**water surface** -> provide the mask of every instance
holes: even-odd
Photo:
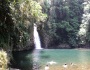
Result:
[[[62,65],[66,63],[68,64],[72,63],[77,64],[90,64],[90,50],[85,50],[87,49],[83,50],[85,49],[81,50],[83,49],[80,50],[76,49],[42,49],[38,50],[34,50],[33,52],[28,51],[20,52],[15,52],[14,55],[15,59],[18,64],[22,69],[23,70],[30,70],[31,67],[32,69],[33,64],[36,63],[40,65],[46,65],[48,61],[49,62],[52,61],[57,62],[58,65]]]

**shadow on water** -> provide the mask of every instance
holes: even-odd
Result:
[[[21,52],[13,52],[13,61],[12,59],[13,63],[12,62],[13,66],[12,67],[21,69],[22,70],[34,70],[32,69],[33,67],[33,61],[32,54],[29,54],[33,52],[28,51],[23,51]]]
[[[51,57],[48,55],[41,55],[40,57],[43,59],[49,59]]]
[[[36,70],[32,68],[36,68],[34,67],[38,68],[38,70],[40,70],[40,68],[42,68],[45,64],[46,66],[47,62],[51,62],[54,61],[58,63],[56,64],[63,65],[64,63],[71,64],[69,63],[82,64],[90,64],[90,50],[84,50],[70,49],[56,49],[58,50],[52,49],[47,49],[49,50],[45,49],[40,49],[42,50],[35,50],[31,52],[29,51],[15,52],[13,52],[13,58],[14,56],[13,62],[14,60],[13,65],[15,68],[18,68],[22,70]]]
[[[46,58],[50,57],[48,55],[44,56],[45,55],[40,56],[40,54],[44,54],[45,52],[41,50],[33,50],[32,52],[28,51],[19,51],[13,52],[13,60],[11,61],[13,65],[12,66],[13,68],[17,68],[23,70],[33,70],[34,67],[37,67],[39,69],[41,66],[39,62],[40,57]]]
[[[40,58],[45,59],[49,59],[51,57],[47,54],[45,54],[45,51],[41,50],[40,53]]]

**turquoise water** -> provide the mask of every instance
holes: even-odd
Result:
[[[20,67],[26,68],[30,67],[31,68],[33,65],[33,63],[37,63],[41,65],[44,65],[48,63],[46,62],[54,61],[58,63],[56,64],[62,64],[60,65],[67,63],[68,64],[73,63],[77,64],[82,63],[83,64],[84,63],[88,63],[86,64],[90,63],[90,50],[85,50],[87,49],[83,50],[85,49],[82,50],[74,49],[43,49],[39,50],[35,50],[32,52],[28,51],[22,52],[16,52],[14,53],[14,57],[16,61]],[[28,70],[29,70],[29,69],[25,69]],[[24,68],[23,70],[25,70]]]
[[[46,64],[47,62],[54,61],[57,62],[58,64],[64,64],[64,63],[87,63],[90,62],[90,50],[70,50],[70,49],[66,50],[64,48],[63,50],[57,49],[55,50],[55,49],[52,49],[52,50],[51,49],[46,49],[46,50],[36,50],[36,52],[35,53],[37,54],[36,52],[38,51],[38,57],[34,57],[34,58],[38,58],[38,61],[39,63]]]

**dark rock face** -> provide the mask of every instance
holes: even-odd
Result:
[[[90,43],[86,43],[88,44],[83,44],[85,45],[81,44],[77,47],[79,48],[83,48],[90,49]]]
[[[41,46],[44,48],[48,48],[49,44],[50,44],[50,40],[51,40],[49,35],[44,31],[46,30],[41,29],[39,30],[38,30],[40,37],[41,42]]]
[[[67,44],[60,44],[60,46],[59,44],[57,48],[64,49],[70,49],[71,47]]]

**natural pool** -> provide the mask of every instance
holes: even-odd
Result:
[[[54,70],[52,69],[57,70],[63,70],[65,69],[61,68],[64,63],[65,65],[65,63],[69,66],[69,70],[70,70],[70,64],[72,63],[76,65],[73,70],[75,69],[76,70],[90,70],[89,67],[90,69],[90,50],[84,49],[79,49],[81,50],[77,49],[43,49],[39,50],[35,50],[32,52],[29,51],[17,52],[14,53],[14,57],[16,62],[16,66],[22,69],[23,70],[33,70],[33,65],[36,64],[41,67],[42,70],[44,70],[44,66],[49,62],[52,62],[53,61],[57,63],[49,66],[52,68],[49,70]],[[56,67],[56,69],[55,69],[52,67]],[[84,67],[80,69],[79,67]]]

